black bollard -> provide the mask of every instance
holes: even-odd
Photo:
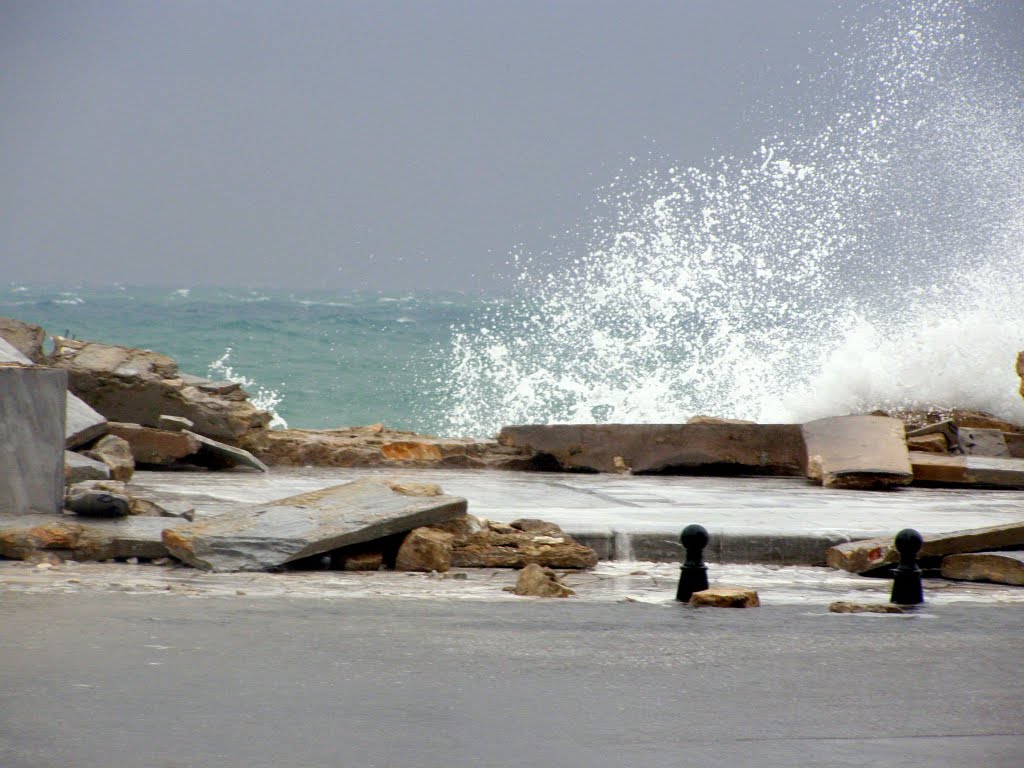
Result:
[[[895,547],[900,555],[900,563],[893,571],[894,578],[890,602],[899,605],[916,605],[924,602],[921,569],[917,566],[916,558],[923,545],[923,538],[918,531],[908,528],[900,531],[895,538]]]
[[[688,602],[693,593],[708,589],[707,569],[703,559],[703,551],[709,541],[709,536],[707,531],[702,525],[692,524],[684,528],[681,534],[680,540],[685,551],[685,558],[681,570],[676,599],[683,602]]]

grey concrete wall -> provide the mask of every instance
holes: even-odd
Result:
[[[0,514],[57,513],[62,509],[64,484],[63,466],[67,375],[66,371],[39,367],[24,367],[16,365],[0,365]]]

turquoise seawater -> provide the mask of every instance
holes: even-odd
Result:
[[[266,401],[279,398],[274,410],[292,427],[322,428],[383,422],[392,427],[442,434],[448,422],[445,413],[446,390],[438,375],[454,328],[468,324],[490,300],[485,297],[434,293],[405,294],[298,292],[220,288],[183,289],[121,286],[99,288],[10,285],[0,289],[0,314],[44,326],[48,333],[155,350],[172,356],[184,372],[223,379],[227,367],[233,377],[242,377],[253,383],[246,388]]]

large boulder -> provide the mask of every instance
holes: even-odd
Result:
[[[118,437],[127,442],[136,463],[140,464],[161,466],[168,465],[198,452],[200,448],[199,440],[188,433],[180,431],[169,431],[128,423],[110,422],[108,426],[111,435]]]
[[[113,480],[125,482],[130,480],[134,472],[135,462],[128,442],[114,435],[106,435],[95,444],[92,449],[83,453],[87,457],[106,464],[110,470],[110,475]]]
[[[598,560],[596,552],[567,535],[557,526],[550,523],[543,529],[525,530],[501,523],[489,522],[479,525],[472,524],[472,516],[441,527],[453,534],[452,566],[462,568],[480,567],[487,568],[522,568],[530,564],[567,569],[583,569],[595,567]]]
[[[654,424],[524,425],[503,427],[497,440],[504,446],[547,456],[561,469],[605,472],[661,473],[756,474],[799,476],[804,473],[804,443],[799,425],[741,423],[720,421],[708,422],[688,424]]]
[[[574,590],[565,585],[554,571],[536,564],[530,564],[520,572],[515,587],[511,589],[516,595],[523,596],[548,597],[565,598],[575,594]]]
[[[443,531],[422,527],[413,530],[407,534],[398,552],[395,568],[400,571],[447,572],[451,565],[453,535]]]
[[[43,346],[46,336],[44,329],[40,326],[20,321],[7,317],[0,317],[0,338],[4,339],[15,349],[34,363],[44,362],[45,357]]]
[[[52,365],[68,370],[70,390],[110,420],[159,427],[161,415],[181,416],[193,422],[197,433],[236,444],[251,433],[267,429],[271,415],[255,408],[240,385],[230,382],[216,382],[182,374],[174,360],[167,356],[147,350],[54,337],[55,347],[51,360]]]

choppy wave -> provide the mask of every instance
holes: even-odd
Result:
[[[449,395],[447,432],[490,435],[503,423],[543,422],[678,421],[696,413],[764,420],[787,420],[889,407],[975,407],[1024,421],[1012,360],[1024,339],[1024,88],[1019,63],[998,47],[982,6],[949,0],[874,6],[874,19],[856,28],[856,43],[848,50],[824,52],[839,63],[833,70],[801,85],[806,102],[774,116],[784,127],[745,155],[725,156],[700,168],[677,168],[666,162],[654,171],[626,170],[603,191],[583,253],[563,254],[561,271],[551,271],[548,259],[513,259],[522,300],[490,308],[479,326],[457,329],[451,355],[436,376]]]

